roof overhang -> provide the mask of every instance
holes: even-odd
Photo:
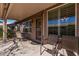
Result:
[[[26,18],[39,12],[46,9],[47,8],[51,7],[52,6],[56,5],[56,3],[10,3],[10,4],[5,17],[9,19],[14,19],[18,21],[20,21]],[[0,4],[0,19],[2,16],[3,8],[6,7],[2,4]]]

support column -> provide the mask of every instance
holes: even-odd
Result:
[[[45,11],[42,16],[42,27],[41,32],[42,30],[41,36],[42,34],[43,39],[48,39],[48,13],[49,12]]]
[[[2,17],[4,21],[3,22],[3,42],[6,42],[7,40],[7,16],[6,16],[9,9],[10,3],[5,3],[4,2],[3,7]]]
[[[3,24],[3,42],[6,42],[7,40],[7,19],[4,19]]]

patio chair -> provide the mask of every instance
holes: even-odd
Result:
[[[20,31],[16,32],[16,38],[20,40],[22,40],[23,37],[22,36],[20,32],[18,32]]]
[[[44,39],[44,37],[43,36],[41,41],[41,47],[40,47],[40,55],[42,55],[44,53],[44,51],[46,51],[46,50],[51,50],[51,53],[52,55],[57,55],[58,54],[58,47],[59,47],[59,44],[60,44],[58,39],[58,35],[53,35],[53,36],[51,36],[52,38],[51,38],[51,42],[54,42],[51,45],[49,40],[49,38],[46,38]],[[44,49],[43,48],[44,48]],[[42,50],[43,49],[43,50]]]
[[[73,56],[74,55],[78,55],[76,53],[78,53],[78,38],[77,38],[73,36],[64,36],[63,34],[62,39],[62,48],[66,49],[66,53],[68,51],[72,52],[71,54],[69,53],[68,55],[72,55],[74,52]]]

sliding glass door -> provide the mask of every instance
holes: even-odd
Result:
[[[60,34],[62,37],[62,47],[68,50],[72,51],[76,50],[76,45],[77,47],[76,43],[77,44],[75,37],[75,25],[76,27],[75,22],[76,24],[75,20],[76,22],[75,15],[75,4],[69,4],[62,6],[60,9]]]
[[[76,26],[75,28],[76,24],[75,26],[76,22],[74,21],[76,21],[75,14],[75,4],[66,4],[59,7],[60,8],[53,9],[48,11],[48,29],[49,39],[51,43],[52,41],[52,44],[56,43],[56,42],[59,38],[59,36],[62,40],[61,44],[62,42],[62,47],[66,49],[71,51],[76,50],[76,45],[77,43],[75,37],[75,32],[76,34],[75,30]]]
[[[66,36],[75,36],[75,4],[68,4],[66,5],[61,7],[60,10],[60,25],[61,31],[60,29],[60,34]]]

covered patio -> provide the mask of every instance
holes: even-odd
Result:
[[[11,56],[11,55],[14,56],[20,56],[18,55],[25,56],[34,56],[38,55],[37,56],[41,55],[46,56],[74,56],[72,55],[78,56],[79,52],[78,39],[79,41],[78,25],[79,25],[78,21],[79,17],[78,16],[79,12],[78,8],[79,10],[79,4],[73,3],[74,4],[60,3],[1,3],[0,6],[0,17],[3,21],[4,19],[3,26],[3,36],[1,42],[1,48],[0,46],[1,50],[0,55]],[[16,38],[14,37],[9,38],[8,34],[7,36],[8,30],[8,26],[13,31],[12,27],[15,27],[16,29]],[[17,21],[11,24],[7,24],[7,19],[13,19]],[[13,49],[14,44],[17,45],[14,43],[17,43],[19,47],[15,49],[14,47]],[[16,39],[15,41],[13,40]],[[3,50],[4,52],[1,51]],[[10,52],[7,52],[8,51]]]

